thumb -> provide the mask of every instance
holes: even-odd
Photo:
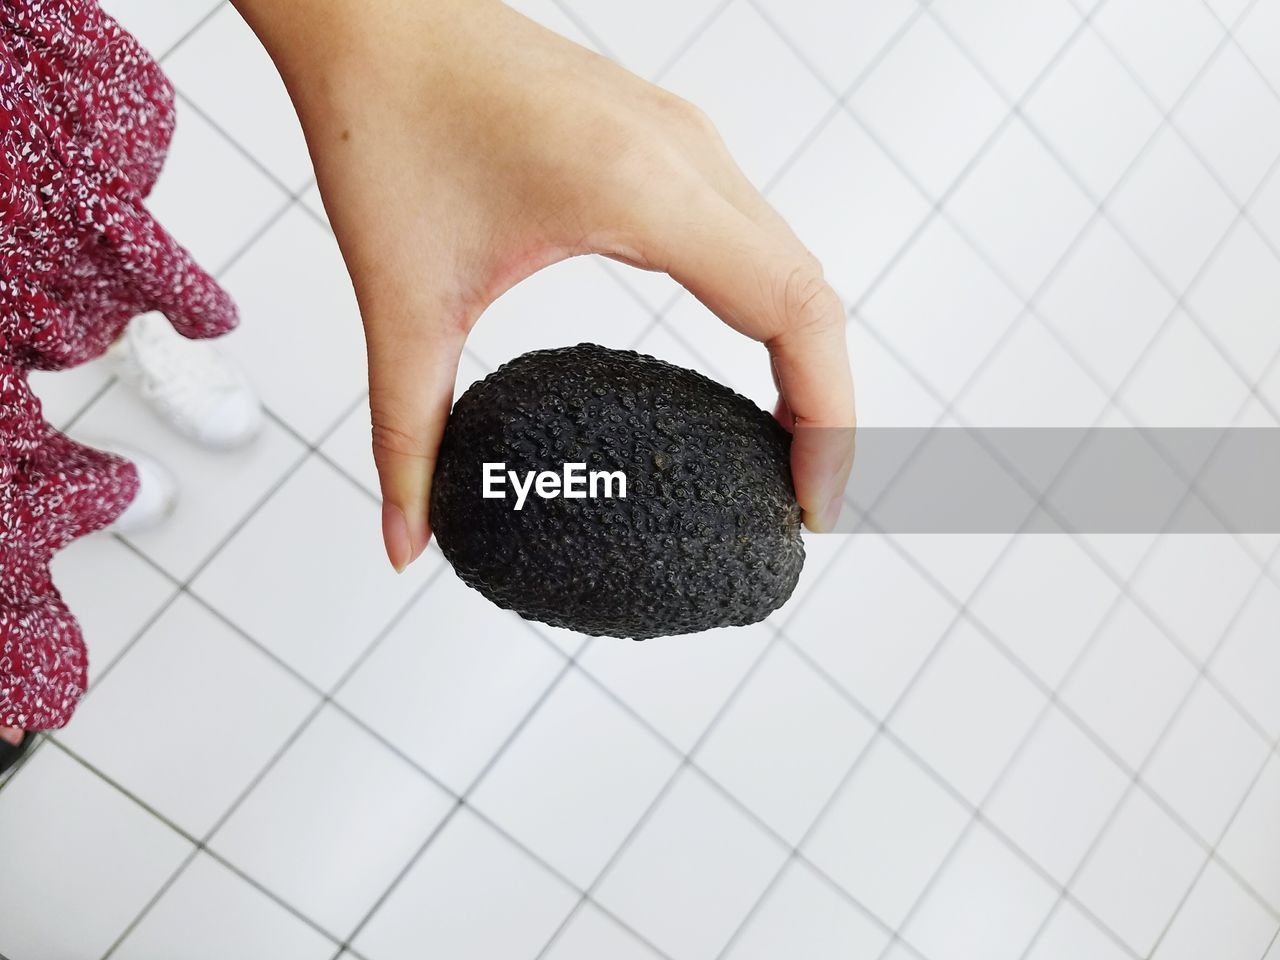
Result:
[[[383,317],[365,317],[366,337],[368,346],[372,445],[383,499],[382,518],[383,535],[389,561],[399,573],[422,554],[430,538],[429,502],[431,484],[441,440],[451,405],[457,367],[463,343],[463,334]]]

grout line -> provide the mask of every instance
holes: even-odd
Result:
[[[772,643],[766,646],[765,645],[764,653],[763,651],[761,655],[760,653],[760,659],[764,660],[763,659],[767,654],[769,649],[772,649],[772,645],[774,645]],[[829,567],[827,571],[823,571],[823,575],[821,576],[826,576],[829,571]],[[649,327],[651,328],[646,328],[645,333],[648,333],[648,329],[652,329],[652,326]],[[321,458],[324,458],[324,454],[322,453],[320,453],[320,454]],[[497,760],[497,755],[495,755],[493,759],[493,760]],[[835,559],[833,559],[832,566],[835,564]],[[975,589],[974,594],[976,594],[979,592],[976,590]],[[319,452],[316,451],[315,452],[313,448],[311,452],[314,452],[319,453]],[[993,568],[995,568],[996,564],[993,564]],[[792,616],[794,616],[795,612],[792,612]],[[35,750],[33,750],[32,753],[35,753]],[[36,749],[38,749],[39,744]],[[910,370],[910,367],[907,368]],[[988,570],[988,576],[990,571],[989,572]],[[998,560],[997,558],[997,562],[998,564]],[[122,656],[123,658],[123,654],[122,652]],[[745,683],[745,679],[744,677],[744,681]],[[905,696],[905,692],[904,690],[904,694]],[[563,4],[560,5],[563,6]],[[302,206],[307,206],[305,205],[304,205]],[[654,322],[657,323],[657,321]],[[340,471],[338,472],[343,472],[341,471]],[[365,489],[363,488],[362,488],[360,489]],[[842,548],[840,549],[845,549],[843,548]],[[979,588],[980,590],[980,585]],[[549,695],[549,690],[548,693]],[[388,893],[390,892],[389,890]]]
[[[619,58],[609,48],[595,31],[577,12],[567,0],[551,0],[552,4],[586,37],[598,53],[613,61],[620,63]]]
[[[290,196],[250,233],[247,239],[224,261],[210,274],[216,278],[222,278],[234,267],[292,210],[299,206],[306,207],[296,197]]]
[[[314,446],[280,418],[267,409],[266,414],[300,441],[305,449],[266,490],[245,515],[238,520],[187,577],[179,579],[122,536],[117,539],[178,587],[168,599],[124,647],[96,679],[93,686],[100,684],[137,644],[143,636],[180,596],[187,595],[309,689],[324,696],[324,692],[271,650],[259,642],[198,594],[191,590],[191,585],[222,551],[250,522],[316,452],[315,447],[324,442],[356,405],[363,401],[363,395],[347,408],[319,437]],[[436,570],[374,639],[371,645],[376,645],[427,589],[440,572]],[[112,945],[102,959],[107,960],[131,930],[141,922],[157,901],[153,900],[144,906],[118,941]],[[323,699],[286,744],[285,748],[299,736],[328,700]],[[241,794],[208,835],[212,835],[249,794]],[[250,791],[283,754],[283,749],[269,761],[268,766],[249,784]],[[174,882],[191,860],[182,863],[170,882]],[[67,749],[59,742],[55,741],[60,748]],[[131,793],[121,790],[136,800]]]
[[[693,758],[705,740],[709,738],[728,709],[783,635],[781,630],[773,623],[766,621],[766,625],[773,631],[773,636],[746,673],[735,686],[729,697],[721,706],[699,738],[686,753],[677,747],[676,751],[681,757],[681,765],[644,813],[640,822],[636,824],[590,886],[582,901],[589,900],[591,894],[607,875],[612,866],[619,860],[628,845],[659,804],[681,771],[687,767],[700,775],[711,784],[732,804],[737,807],[784,848],[789,848],[790,844],[753,810],[715,780],[710,774],[700,768]],[[892,933],[880,918],[841,888],[842,894],[872,921]],[[581,906],[581,902],[560,927],[538,956],[540,958],[548,951]],[[834,568],[834,557],[833,562],[826,567],[819,576],[819,581]],[[599,684],[600,688],[616,701],[621,701],[603,684]],[[830,883],[836,883],[813,864],[808,864],[816,870]],[[648,727],[653,727],[646,719],[637,714],[638,719]],[[908,468],[911,458],[899,467],[899,472]],[[945,635],[934,647],[935,653],[945,640]],[[665,736],[655,730],[660,740],[666,741]],[[622,704],[631,713],[629,706]],[[958,616],[952,623],[958,622]]]
[[[659,83],[683,58],[702,38],[733,4],[736,0],[721,0],[702,20],[649,78],[654,83]]]
[[[1028,93],[1023,96],[1029,95],[1036,88],[1040,81],[1040,78],[1036,78],[1038,79],[1028,88],[1027,92]],[[1095,554],[1090,553],[1096,561],[1098,559]],[[1131,170],[1134,165],[1136,165],[1136,159],[1132,165],[1131,163]],[[904,364],[904,366],[907,366],[907,369],[910,369],[910,366]],[[1060,50],[1059,55],[1060,56],[1061,55],[1061,51]],[[980,583],[979,588],[980,589],[981,588],[981,584]],[[911,688],[909,684],[908,689]],[[1085,228],[1087,229],[1088,224]],[[1152,140],[1153,138],[1154,140],[1154,134],[1153,136]],[[695,354],[696,356],[696,350],[695,352],[694,350]],[[1141,153],[1138,155],[1141,156]],[[1055,60],[1057,59],[1055,56]],[[1052,66],[1052,61],[1051,64]],[[1047,67],[1046,70],[1048,69]],[[1145,152],[1145,147],[1144,150]],[[1122,179],[1123,181],[1123,176]],[[1083,230],[1082,233],[1084,232]],[[1021,295],[1020,298],[1021,300]]]
[[[163,65],[166,59],[182,47],[185,43],[205,26],[218,12],[224,4],[224,0],[217,0],[199,20],[189,28],[163,52],[154,58],[158,64]]]
[[[1270,763],[1275,750],[1280,746],[1280,738],[1275,738],[1249,785],[1213,844],[1209,856],[1205,857],[1187,889],[1174,910],[1151,950],[1152,956],[1157,954],[1212,863],[1218,863],[1219,867],[1257,902],[1260,896],[1248,885],[1240,884],[1240,875],[1233,869],[1224,869],[1226,862],[1217,851],[1226,839],[1260,783]],[[1268,907],[1267,911],[1276,922],[1280,923],[1280,912]],[[1280,556],[1280,549],[1275,555]]]
[[[1259,960],[1267,960],[1272,952],[1280,942],[1280,930],[1279,928],[1273,937],[1270,943]]]
[[[234,136],[226,128],[195,101],[175,85],[176,99],[187,109],[198,116],[221,136],[237,152],[285,195],[295,200],[310,187],[311,179],[302,189],[295,189],[285,182]]]
[[[94,390],[88,399],[82,403],[65,423],[59,427],[59,431],[65,434],[72,430],[78,422],[111,388],[117,381],[117,377],[111,373],[100,387]]]
[[[746,669],[687,753],[679,751],[682,759],[594,878],[544,946],[535,956],[533,960],[542,960],[588,901],[600,906],[594,894],[651,819],[662,802],[668,796],[683,773],[689,769],[695,769],[692,758],[700,746],[711,734],[777,643],[776,634],[763,643],[760,651]]]
[[[248,875],[213,851],[203,846],[199,840],[176,823],[130,792],[104,772],[59,741],[50,738],[51,743],[66,756],[138,806],[194,847],[179,869],[179,873],[198,853],[203,852],[212,857],[243,880],[267,896],[309,927],[332,940],[332,935]],[[111,950],[116,949],[113,943]]]
[[[332,690],[326,691],[315,684],[197,595],[187,593],[209,613],[232,629],[234,633],[273,661],[318,698],[316,702],[297,726],[237,795],[230,805],[199,838],[192,838],[199,850],[209,850],[208,844],[311,725],[312,721],[331,703]],[[442,571],[441,566],[428,577],[366,646],[365,653],[375,647],[389,634],[428,591]],[[133,931],[145,918],[167,889],[174,884],[194,859],[194,855],[181,864],[157,894],[140,911],[100,960],[108,960]],[[365,658],[363,653],[344,672],[334,689],[341,685]],[[309,924],[322,932],[337,944],[341,939],[325,931],[313,921],[308,920]],[[122,786],[116,785],[120,791],[136,801],[136,797]],[[283,898],[271,893],[272,899],[287,906]],[[173,827],[168,819],[157,813],[157,817]],[[185,586],[180,588],[176,596],[187,592]],[[290,906],[290,911],[301,917],[300,912]],[[175,827],[185,836],[189,836],[185,831]],[[262,891],[267,889],[255,883]],[[444,789],[437,781],[436,786]]]
[[[1029,93],[1038,85],[1039,81],[1039,77],[1032,85],[1029,89],[1028,87],[1028,93]],[[981,588],[981,584],[980,582],[978,589],[979,590],[975,590],[975,595]],[[908,690],[910,687],[914,682],[914,679],[912,682],[913,683],[908,685]],[[910,369],[909,364],[906,369]],[[998,564],[999,563],[999,559],[998,558],[997,563]],[[1007,546],[1006,549],[1007,551]]]

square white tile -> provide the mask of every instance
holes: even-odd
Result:
[[[1154,610],[1157,617],[1202,662],[1222,643],[1225,634],[1261,576],[1258,566],[1233,537],[1225,535],[1173,535],[1161,537],[1132,584],[1132,590]]]
[[[1150,260],[1162,281],[1178,292],[1185,291],[1233,222],[1237,211],[1231,200],[1182,140],[1165,127],[1155,136],[1106,205],[1108,215]]]
[[[790,843],[798,843],[872,737],[874,726],[790,648],[776,645],[749,679],[697,752],[693,760]]]
[[[471,783],[564,666],[564,660],[525,623],[491,604],[445,569],[336,695],[340,703],[459,793]]]
[[[1073,892],[1084,905],[1112,930],[1139,956],[1149,956],[1160,934],[1191,887],[1207,854],[1171,819],[1141,791],[1131,792],[1094,852],[1074,881]]]
[[[1029,3],[1018,0],[1006,0],[978,5],[964,3],[959,0],[942,0],[931,5],[930,10],[947,25],[973,57],[981,62],[1010,100],[1019,100],[1069,39],[1080,24],[1079,14],[1067,0],[1035,0]]]
[[[13,958],[101,957],[193,848],[170,828],[54,746],[44,744],[0,795],[0,846],[5,852],[5,862],[20,868],[0,871],[0,902],[4,902],[4,922],[0,926],[0,952]]]
[[[599,37],[603,47],[627,68],[645,77],[652,77],[669,64],[691,37],[697,34],[722,5],[715,0],[699,0],[693,3],[680,3],[675,0],[660,0],[643,8],[626,5],[601,5],[578,0],[569,0],[566,6],[587,25],[592,33]],[[518,9],[528,5],[517,4]],[[539,16],[541,22],[548,22]]]
[[[878,739],[803,848],[803,855],[891,928],[897,929],[971,819],[968,811],[891,741]]]
[[[1129,374],[1175,306],[1175,300],[1107,220],[1096,219],[1047,284],[1037,302],[1037,313],[1047,321],[1102,381],[1107,393],[1113,393]]]
[[[180,491],[175,510],[165,523],[155,529],[130,534],[127,540],[176,579],[187,580],[301,457],[305,449],[296,439],[268,419],[252,445],[237,451],[217,452],[202,449],[175,434],[123,384],[117,383],[77,423],[74,436],[87,442],[112,440],[127,444],[156,458],[174,474]]]
[[[28,385],[40,400],[43,415],[47,422],[59,429],[65,430],[75,417],[88,409],[89,405],[108,387],[114,376],[107,362],[102,358],[69,369],[54,371],[33,370],[28,373]]]
[[[985,816],[1061,884],[1067,883],[1116,808],[1131,782],[1129,777],[1055,707],[1046,716],[985,807]]]
[[[786,634],[836,678],[857,700],[882,719],[887,715],[956,616],[958,611],[905,560],[884,536],[857,534],[834,561],[821,582],[785,625]]]
[[[821,583],[828,569],[852,540],[844,534],[815,534],[807,530],[801,530],[805,551],[805,562],[796,586],[788,603],[771,617],[769,622],[781,627],[800,606],[816,585]]]
[[[1047,327],[1034,317],[1026,317],[1014,330],[988,363],[980,370],[957,403],[957,409],[964,422],[980,428],[1085,427],[1095,425],[1107,406],[1108,399],[1099,382],[1068,351]]]
[[[1023,109],[1028,122],[1053,146],[1055,152],[1085,185],[1094,198],[1103,198],[1109,193],[1161,123],[1162,114],[1138,86],[1127,71],[1093,29],[1081,31],[1044,80],[1031,93]]]
[[[1111,616],[1086,656],[1059,693],[1066,710],[1075,714],[1133,770],[1141,766],[1190,689],[1196,675],[1193,666],[1165,638],[1147,616],[1128,599]]]
[[[1131,955],[1121,941],[1091,918],[1086,916],[1072,901],[1062,901],[1028,953],[1027,960],[1127,960]]]
[[[1235,25],[1243,12],[1252,5],[1249,0],[1207,0],[1208,5],[1222,23],[1229,28]]]
[[[318,458],[310,457],[194,580],[191,589],[323,690],[332,686],[408,602],[440,562],[437,552],[425,553],[405,574],[397,576],[387,561],[381,535],[379,508],[347,480]],[[288,545],[287,559],[281,556],[282,545]],[[281,562],[263,562],[275,555]]]
[[[1273,739],[1280,738],[1280,703],[1274,695],[1274,679],[1280,675],[1280,645],[1274,641],[1280,633],[1280,589],[1270,580],[1263,582],[1243,607],[1212,667],[1212,675],[1219,680]]]
[[[834,106],[833,96],[749,3],[730,3],[662,77],[662,85],[700,107],[713,121],[743,172],[759,187],[764,187]],[[769,136],[760,135],[767,128]]]
[[[1023,301],[992,270],[988,264],[945,218],[934,218],[859,309],[861,316],[892,344],[907,363],[925,377],[944,397],[953,398],[993,348],[1022,311]]]
[[[545,955],[546,960],[599,960],[602,956],[612,960],[658,960],[659,955],[594,904],[587,902],[575,913]]]
[[[726,960],[776,960],[780,957],[802,957],[806,960],[846,960],[851,957],[878,957],[889,941],[889,932],[866,913],[859,910],[802,862],[793,860],[761,905],[747,922],[725,955]]]
[[[80,624],[88,652],[90,684],[95,683],[121,652],[173,594],[175,587],[162,574],[113,536],[103,535],[80,539],[56,555],[50,566],[56,587]],[[111,576],[103,576],[103,570],[111,570]]]
[[[1276,935],[1277,919],[1244,890],[1217,862],[1210,862],[1154,953],[1156,960],[1196,960],[1208,956],[1263,957]]]
[[[371,415],[367,397],[356,403],[326,438],[319,448],[320,452],[380,503],[381,499],[379,480],[372,450]]]
[[[354,947],[371,960],[414,960],[424,955],[474,960],[502,957],[536,956],[577,901],[578,894],[464,807],[454,815],[354,939]]]
[[[907,357],[886,343],[859,317],[855,316],[846,330],[855,382],[855,391],[859,425],[879,427],[917,427],[934,425],[941,416],[946,399],[919,373],[913,370]]]
[[[805,57],[833,89],[842,94],[886,51],[907,24],[922,11],[908,0],[873,0],[869,2],[831,5],[820,0],[762,0],[761,5],[780,32],[799,48]]]
[[[332,707],[324,708],[211,839],[210,847],[336,938],[347,938],[454,805],[451,797]]]
[[[1252,5],[1245,19],[1234,28],[1233,33],[1240,45],[1249,55],[1254,64],[1261,70],[1273,87],[1280,87],[1280,62],[1277,58],[1280,48],[1280,6],[1277,0],[1261,0]]]
[[[1030,729],[1033,721],[1046,702],[1045,697],[1028,679],[968,623],[956,627],[889,720],[891,728],[931,766],[975,805],[982,801]]]
[[[645,270],[605,258],[600,258],[598,262],[608,274],[643,305],[655,314],[663,312],[684,289],[667,274],[659,271]]]
[[[1277,868],[1276,850],[1280,848],[1280,820],[1274,812],[1280,808],[1280,758],[1273,754],[1260,778],[1253,788],[1218,849],[1218,855],[1228,864],[1261,896],[1274,912],[1280,911],[1280,872]]]
[[[1199,428],[1233,426],[1248,397],[1249,386],[1183,311],[1179,310],[1138,364],[1121,393],[1122,408],[1141,426]]]
[[[1048,686],[1056,688],[1119,596],[1119,588],[1077,542],[1067,536],[1020,535],[988,579],[970,600],[969,610]]]
[[[1189,292],[1187,302],[1205,326],[1223,346],[1235,364],[1251,382],[1256,382],[1264,373],[1280,346],[1280,335],[1268,321],[1280,307],[1280,261],[1275,252],[1275,246],[1263,238],[1251,224],[1241,221],[1235,226],[1222,248]]]
[[[1007,112],[1005,103],[930,16],[919,17],[849,100],[849,104],[933,198],[940,198],[983,146]]]
[[[1175,113],[1174,121],[1204,156],[1238,202],[1243,203],[1250,198],[1280,155],[1280,98],[1240,49],[1233,44],[1227,44]]]
[[[1192,0],[1172,0],[1162,6],[1160,19],[1154,23],[1150,17],[1150,10],[1139,0],[1117,0],[1100,6],[1092,22],[1101,35],[1106,38],[1164,110],[1174,106],[1209,59],[1223,37],[1223,28],[1206,4]]]
[[[975,956],[989,960],[1019,960],[1057,899],[1057,891],[1005,846],[980,822],[969,832],[903,930],[903,938],[933,960],[961,960]]]
[[[134,35],[153,57],[161,58],[206,15],[219,5],[219,0],[190,0],[184,3],[159,5],[142,0],[102,0],[101,5],[104,11],[119,21],[122,26]]]
[[[711,957],[721,950],[783,862],[786,850],[694,772],[685,770],[597,888],[595,898],[675,960]]]
[[[226,339],[226,349],[247,371],[266,406],[312,443],[318,441],[366,389],[365,347],[356,298],[334,237],[311,217],[295,206],[269,228],[221,278],[241,309],[242,325]]]
[[[814,139],[770,191],[769,198],[799,238],[823,264],[825,276],[847,303],[859,302],[931,212],[931,204],[844,109],[831,116]]]
[[[962,535],[921,533],[895,535],[893,539],[905,550],[951,602],[957,605],[971,597],[1013,539],[1013,533],[972,533]],[[952,420],[939,425],[946,427],[956,427],[956,422]]]
[[[978,165],[947,201],[947,210],[1000,267],[1025,298],[1035,293],[1092,217],[1095,208],[1092,202],[1020,118],[1005,126]]]
[[[167,70],[176,87],[194,102],[277,177],[291,192],[302,189],[313,174],[302,130],[280,76],[260,42],[234,8],[227,3],[164,62]],[[228,72],[222,66],[234,62],[236,70]]]
[[[223,960],[230,956],[268,956],[282,960],[330,960],[338,945],[207,854],[201,852],[112,955],[125,960],[167,960],[177,954],[188,960]]]
[[[538,273],[507,291],[481,316],[468,339],[468,349],[491,369],[529,350],[566,346],[588,341],[615,348],[628,348],[651,320],[651,315],[604,269],[597,258],[584,256],[562,261]]]
[[[582,889],[587,889],[678,767],[680,756],[663,744],[590,681],[576,671],[567,675],[524,727],[471,794],[469,802]]]
[[[774,633],[767,624],[726,628],[690,635],[650,639],[642,642],[604,638],[592,643],[579,658],[580,665],[650,723],[679,750],[688,751],[694,746]]]
[[[221,270],[267,222],[280,213],[289,202],[289,196],[194,108],[179,98],[175,133],[160,176],[146,204],[166,230],[188,249],[204,268],[214,273]]]
[[[184,594],[168,607],[99,686],[82,703],[73,724],[59,736],[73,751],[195,837],[208,832],[319,701],[316,695],[194,600]],[[228,710],[228,691],[235,691],[236,709]]]

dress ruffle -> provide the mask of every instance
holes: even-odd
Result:
[[[173,131],[173,87],[135,40],[90,0],[0,0],[0,725],[39,729],[65,725],[85,687],[87,662],[80,630],[49,579],[48,562],[70,540],[105,526],[121,513],[136,493],[137,477],[128,461],[74,442],[47,425],[26,380],[28,369],[63,369],[99,356],[135,315],[157,309],[188,337],[215,337],[236,325],[235,308],[226,294],[153,219],[143,204],[158,175]]]

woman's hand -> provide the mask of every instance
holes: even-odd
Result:
[[[598,253],[643,269],[668,272],[731,327],[767,345],[780,392],[777,415],[786,427],[845,428],[799,432],[792,452],[797,494],[811,529],[830,529],[851,464],[854,409],[841,303],[822,277],[821,267],[740,171],[711,124],[691,105],[490,0],[240,0],[236,4],[264,43],[283,75],[304,127],[323,197],[360,303],[368,350],[374,451],[384,500],[383,526],[389,558],[400,570],[420,554],[429,540],[429,490],[464,339],[485,308],[505,290],[545,266],[577,254]]]

